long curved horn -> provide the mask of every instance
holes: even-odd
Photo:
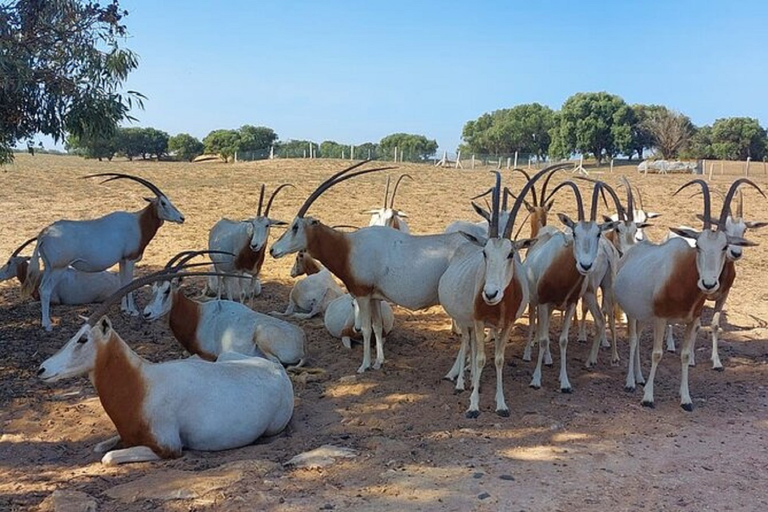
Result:
[[[15,249],[11,255],[11,258],[18,256],[24,248],[25,248],[33,242],[37,240],[37,237],[33,237],[26,241],[21,245],[17,248]]]
[[[539,206],[538,199],[536,192],[535,187],[531,188],[531,193],[533,202],[533,206]],[[529,182],[531,177],[525,170],[518,168],[514,168],[511,172],[518,172],[524,175]],[[506,202],[503,209],[506,210]],[[506,201],[506,194],[503,200]]]
[[[569,164],[560,164],[550,171],[543,183],[540,191],[541,199],[541,206],[546,206],[547,198],[548,200],[546,193],[549,182],[551,178],[554,173],[563,169],[570,166]]]
[[[635,185],[634,188],[637,193],[639,205],[641,210],[645,211],[644,209],[644,205],[642,195],[640,190],[638,186]]]
[[[274,199],[280,190],[284,188],[289,187],[295,188],[293,184],[287,183],[288,184],[283,184],[276,188],[271,195],[267,203],[266,208],[264,212],[264,217],[268,217]]]
[[[265,184],[261,184],[260,191],[258,206],[257,211],[257,217],[261,217],[262,208],[264,196],[265,194]]]
[[[370,161],[365,160],[336,173],[319,185],[315,191],[313,191],[300,208],[296,217],[303,217],[313,202],[329,188],[343,181],[359,175],[386,170],[394,169],[396,166],[390,166],[358,171],[347,175],[348,172]]]
[[[133,291],[146,285],[158,281],[166,281],[185,277],[196,276],[217,276],[241,278],[242,276],[238,274],[232,274],[212,272],[170,272],[166,270],[162,270],[134,280],[116,291],[94,310],[85,322],[93,328],[97,321],[108,312],[109,308],[122,299],[122,297]]]
[[[496,176],[496,181],[492,196],[491,209],[491,220],[489,224],[489,238],[498,238],[499,234],[499,212],[500,202],[501,180],[501,173],[498,171],[492,171]]]
[[[390,201],[389,206],[390,210],[394,208],[394,203],[396,194],[398,190],[398,188],[402,179],[406,177],[412,180],[413,182],[413,178],[408,174],[401,174],[396,182]],[[386,205],[385,203],[385,207],[386,209]]]
[[[508,187],[504,187],[502,201],[502,205],[501,210],[504,211],[508,211],[507,207],[508,205],[508,197],[513,197],[511,198],[516,199],[517,197]]]
[[[696,184],[701,186],[704,203],[703,224],[703,229],[706,230],[711,229],[711,199],[710,190],[707,183],[701,179],[695,179],[681,186],[672,196],[676,195],[681,191],[689,186]]]
[[[511,210],[505,227],[503,233],[503,238],[509,238],[511,234],[517,214],[527,193],[539,178],[548,172],[553,172],[561,168],[570,167],[571,163],[561,163],[550,166],[543,169],[534,175],[523,187],[516,199]]]
[[[627,201],[626,220],[633,222],[634,220],[634,198],[632,190],[632,186],[626,176],[622,176],[621,181],[627,189]]]
[[[225,254],[233,257],[236,255],[228,251],[209,250],[186,250],[178,253],[169,260],[164,267],[164,270],[176,269],[186,264],[190,260],[200,255],[207,254]]]
[[[389,199],[389,193],[391,177],[390,175],[387,175],[387,178],[385,190],[385,195],[383,205],[384,210],[388,207]]]
[[[96,177],[112,176],[111,177],[101,182],[102,184],[111,181],[121,179],[127,179],[135,181],[143,185],[152,191],[157,196],[166,196],[156,185],[145,179],[136,176],[120,173],[98,173],[96,174],[91,174],[81,177],[81,179]]]
[[[620,199],[614,189],[605,182],[599,182],[601,187],[603,191],[607,191],[612,198],[617,209],[620,219],[627,219],[627,215],[622,204]],[[595,217],[593,220],[596,220],[596,214]],[[632,204],[631,199],[630,200],[630,204]],[[632,218],[628,220],[633,220]]]
[[[579,189],[577,185],[572,181],[568,180],[561,183],[557,185],[549,195],[548,198],[553,197],[559,189],[565,186],[571,187],[574,192],[574,195],[577,203],[578,221],[585,221],[583,200]]]
[[[747,184],[753,187],[765,198],[766,196],[760,188],[760,187],[747,178],[740,178],[732,183],[725,197],[718,224],[718,229],[723,230],[725,229],[727,218],[730,211],[730,204],[736,192],[741,184]]]
[[[743,218],[743,194],[741,190],[739,190],[738,200],[737,205],[737,217],[739,218]]]

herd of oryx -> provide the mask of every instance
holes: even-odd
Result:
[[[699,185],[703,199],[702,230],[677,226],[661,244],[647,241],[642,230],[656,214],[645,211],[639,190],[622,177],[626,205],[610,185],[593,179],[578,182],[590,187],[589,217],[577,181],[564,181],[547,191],[551,176],[571,164],[556,164],[531,175],[516,169],[528,180],[519,191],[503,187],[497,170],[492,188],[476,198],[491,195],[487,211],[473,201],[472,206],[485,219],[479,222],[455,221],[441,234],[412,235],[394,200],[401,174],[389,199],[389,178],[383,208],[372,210],[371,226],[347,232],[306,215],[310,207],[330,187],[357,176],[387,170],[392,167],[365,168],[365,160],[332,175],[311,193],[269,252],[275,258],[297,253],[291,276],[307,275],[292,288],[285,312],[259,313],[245,304],[260,294],[259,273],[265,260],[270,226],[287,224],[268,217],[274,198],[287,184],[274,190],[262,211],[266,188],[261,188],[257,217],[243,221],[221,220],[210,229],[208,250],[186,250],[174,256],[161,270],[133,280],[134,266],[164,221],[183,223],[185,218],[159,188],[145,179],[116,172],[85,176],[135,180],[155,193],[140,212],[115,212],[94,220],[55,222],[16,249],[0,271],[0,280],[19,278],[23,295],[41,301],[43,328],[51,331],[50,304],[101,303],[64,347],[41,364],[37,375],[46,382],[87,373],[119,435],[96,446],[108,464],[181,456],[182,449],[219,450],[243,446],[284,429],[293,415],[294,397],[288,370],[305,364],[305,334],[300,327],[275,316],[307,318],[323,313],[327,330],[349,347],[353,337],[362,336],[363,356],[358,373],[384,364],[384,339],[395,323],[391,303],[414,311],[441,304],[462,339],[455,362],[446,375],[463,391],[467,367],[472,387],[467,417],[477,417],[486,340],[493,340],[496,375],[495,411],[508,417],[502,380],[506,344],[514,325],[528,307],[529,333],[522,359],[530,361],[534,344],[538,342],[538,356],[530,387],[542,386],[542,364],[552,365],[548,325],[554,310],[564,311],[560,338],[560,390],[571,393],[566,361],[570,322],[578,320],[577,303],[583,304],[578,339],[586,341],[585,314],[589,310],[596,328],[586,365],[595,366],[601,345],[612,347],[611,362],[618,365],[615,318],[622,312],[626,315],[629,343],[626,390],[645,384],[642,405],[654,406],[654,377],[663,353],[664,336],[671,347],[671,324],[685,324],[681,355],[680,406],[689,412],[693,407],[688,388],[688,371],[704,302],[716,301],[711,331],[713,368],[723,369],[717,351],[719,317],[735,277],[735,262],[740,258],[746,229],[767,225],[744,220],[741,184],[761,189],[744,177],[735,181],[725,195],[719,216],[713,216],[708,183],[697,178],[679,188]],[[105,315],[119,300],[125,313],[139,315],[132,292],[151,283],[152,297],[142,314],[148,319],[166,318],[173,335],[193,357],[154,364],[143,359],[128,347]],[[571,190],[576,202],[577,218],[558,212],[562,230],[547,223],[555,195],[562,189]],[[653,327],[652,366],[646,383],[641,370],[638,322]],[[190,299],[183,291],[184,277],[208,276],[203,299]],[[524,206],[530,219],[530,236],[518,237],[513,228]],[[615,206],[612,217],[597,218],[600,199]],[[22,249],[35,242],[31,257],[20,256]],[[374,360],[371,353],[371,338],[377,343]],[[118,274],[106,270],[119,263]],[[211,262],[194,261],[205,254]]]

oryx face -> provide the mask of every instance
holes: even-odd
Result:
[[[579,273],[583,275],[589,274],[592,270],[593,266],[598,254],[599,245],[599,241],[603,231],[615,229],[618,224],[618,220],[599,224],[594,221],[584,221],[574,222],[566,215],[561,213],[557,215],[566,226],[572,230],[573,240],[573,252],[576,263],[576,268]]]
[[[302,217],[296,217],[282,236],[274,243],[270,249],[270,254],[275,258],[279,258],[284,256],[307,248],[307,242],[306,227],[308,223],[319,223],[315,219]]]
[[[505,290],[514,276],[516,254],[516,248],[511,240],[504,238],[491,238],[484,245],[482,254],[484,259],[485,271],[485,278],[482,284],[482,298],[487,304],[492,306],[498,304],[503,300]]]
[[[305,250],[301,250],[297,252],[295,260],[290,272],[291,277],[295,278],[306,273],[306,267],[305,262],[306,252]]]
[[[157,282],[152,285],[152,297],[149,303],[144,309],[143,314],[145,319],[150,320],[155,320],[162,317],[169,312],[172,306],[172,287],[171,282],[167,281],[162,282]]]
[[[101,328],[102,322],[106,321],[111,331],[111,326],[105,316],[93,329],[87,323],[55,354],[43,362],[40,366],[37,373],[38,377],[47,382],[51,382],[66,378],[78,376],[89,372],[94,369],[95,365],[99,339],[96,332]]]
[[[719,287],[719,277],[726,260],[726,252],[728,249],[728,239],[725,233],[721,231],[706,230],[696,235],[696,263],[699,276],[698,286],[704,293],[714,293]]]
[[[171,202],[165,195],[157,197],[154,201],[157,209],[157,213],[160,218],[167,221],[180,224],[184,223],[185,219],[183,215]]]
[[[4,281],[18,276],[19,274],[20,267],[30,259],[27,257],[21,257],[17,256],[9,258],[6,264],[0,267],[0,281]]]

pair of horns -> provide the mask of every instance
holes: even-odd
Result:
[[[766,196],[759,186],[747,178],[740,178],[733,182],[725,196],[723,204],[717,224],[717,230],[724,230],[726,225],[727,218],[730,212],[730,205],[737,191],[741,184],[748,184],[754,188],[765,198]],[[694,179],[680,187],[673,195],[677,194],[681,191],[689,186],[696,184],[700,185],[704,202],[703,225],[704,230],[711,229],[712,222],[711,213],[711,197],[710,190],[707,183],[701,179]],[[740,201],[740,208],[742,214],[743,212],[743,197]]]
[[[389,200],[390,177],[388,174],[387,181],[385,191],[385,195],[383,209],[394,209],[394,204],[395,198],[399,185],[403,178],[414,179],[408,174],[401,174],[396,182],[391,198]]]
[[[143,185],[153,192],[157,197],[166,196],[156,185],[145,179],[136,176],[120,173],[98,173],[84,176],[81,178],[83,179],[95,177],[101,177],[110,176],[110,178],[102,181],[101,184],[120,179],[127,179],[135,181]]]
[[[565,166],[558,166],[550,171],[541,187],[540,192],[541,202],[539,202],[535,187],[531,188],[532,202],[533,206],[545,206],[548,198],[546,193],[549,181],[554,173],[565,168]],[[532,178],[524,169],[516,168],[511,171],[514,172],[518,172],[524,175],[529,182]],[[502,208],[506,209],[507,194],[516,197],[510,192],[505,192],[505,195]]]
[[[33,237],[26,241],[17,248],[15,249],[11,255],[11,258],[16,257],[20,254],[22,250],[28,246],[33,242],[37,240],[37,237]]]
[[[606,183],[598,180],[584,179],[594,183],[590,208],[590,216],[589,221],[594,222],[597,220],[597,209],[600,196],[607,191],[613,200],[621,217],[624,213],[624,209],[615,191]],[[572,188],[577,204],[578,220],[582,222],[586,221],[583,200],[579,189],[575,182],[569,180],[560,184],[555,188],[547,199],[551,198],[559,189],[566,186]]]
[[[300,218],[304,216],[309,208],[318,197],[324,192],[333,186],[343,181],[351,178],[357,176],[374,172],[393,169],[397,167],[389,166],[351,172],[371,161],[369,160],[364,160],[334,174],[318,186],[305,201],[296,215]]]
[[[263,216],[268,218],[273,201],[278,193],[284,188],[289,187],[295,188],[293,184],[287,183],[288,184],[283,184],[276,188],[271,195],[267,203]],[[265,193],[265,184],[261,185],[259,200],[258,204],[257,217],[262,217],[262,209],[263,201]]]

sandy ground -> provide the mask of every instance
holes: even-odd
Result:
[[[768,362],[765,232],[749,235],[763,246],[747,250],[728,304],[721,349],[725,372],[711,371],[706,336],[700,333],[690,383],[695,409],[689,414],[679,408],[679,357],[667,353],[656,378],[656,409],[640,407],[641,390],[629,395],[623,391],[627,347],[623,327],[620,332],[621,367],[611,367],[605,348],[596,370],[584,370],[588,347],[571,336],[568,366],[574,394],[560,394],[557,383],[558,353],[554,348],[555,368],[545,368],[540,391],[528,387],[534,364],[521,361],[526,319],[514,332],[507,353],[504,386],[512,417],[500,418],[493,411],[494,372],[490,363],[483,374],[480,418],[464,418],[469,393],[457,395],[442,377],[451,366],[459,341],[449,333],[449,321],[439,306],[418,313],[396,308],[396,324],[387,344],[384,369],[356,375],[362,354],[359,345],[349,351],[325,332],[320,319],[298,322],[307,332],[311,366],[324,369],[326,373],[296,381],[296,411],[287,432],[260,444],[220,453],[186,452],[182,459],[112,468],[102,466],[91,447],[115,433],[86,377],[50,384],[36,380],[36,367],[72,336],[91,307],[53,307],[54,331],[41,330],[39,304],[20,300],[16,282],[0,283],[0,510],[33,510],[55,490],[84,491],[105,511],[164,510],[542,510],[768,510],[768,392],[765,387]],[[0,256],[5,257],[21,242],[55,219],[95,217],[116,209],[139,210],[144,189],[128,182],[100,184],[78,178],[90,172],[127,170],[157,183],[188,217],[184,226],[165,224],[147,250],[139,272],[154,269],[179,250],[205,247],[209,227],[221,217],[242,218],[255,213],[259,183],[266,182],[269,190],[288,180],[297,186],[280,194],[273,207],[274,217],[289,221],[309,192],[343,162],[294,160],[232,164],[181,164],[138,162],[88,162],[75,157],[19,156],[15,164],[0,169]],[[493,183],[486,172],[445,170],[405,164],[416,181],[403,183],[398,201],[415,233],[438,232],[453,219],[474,219],[467,198]],[[365,176],[330,190],[310,211],[328,224],[367,224],[361,211],[381,203],[384,175]],[[701,200],[670,197],[687,176],[636,176],[648,208],[664,214],[648,232],[658,241],[668,225],[695,224]],[[116,310],[110,315],[117,329],[139,354],[154,362],[185,357],[164,323],[124,317]],[[115,498],[111,489],[149,475],[155,486],[187,473],[200,476],[201,487],[179,500],[139,499],[128,503]],[[267,260],[263,274],[264,289],[254,308],[264,312],[284,308],[292,281],[287,274],[293,259]],[[359,455],[323,469],[290,469],[281,465],[295,455],[325,444],[353,448]],[[256,460],[267,469],[255,470],[245,462],[226,485],[203,485],[215,469],[235,462]],[[768,220],[768,205],[753,192],[747,192],[746,212],[750,219]],[[620,173],[637,174],[629,167],[599,175],[614,185]],[[643,337],[643,362],[647,372],[651,360],[648,332]],[[573,202],[564,194],[555,209],[573,214]],[[713,187],[724,191],[733,177],[715,176]],[[522,182],[505,172],[505,182],[518,189]],[[138,301],[141,307],[149,298],[143,290]],[[560,320],[554,320],[552,335],[559,333]],[[190,282],[191,294],[203,283]],[[764,187],[765,176],[754,178]]]

